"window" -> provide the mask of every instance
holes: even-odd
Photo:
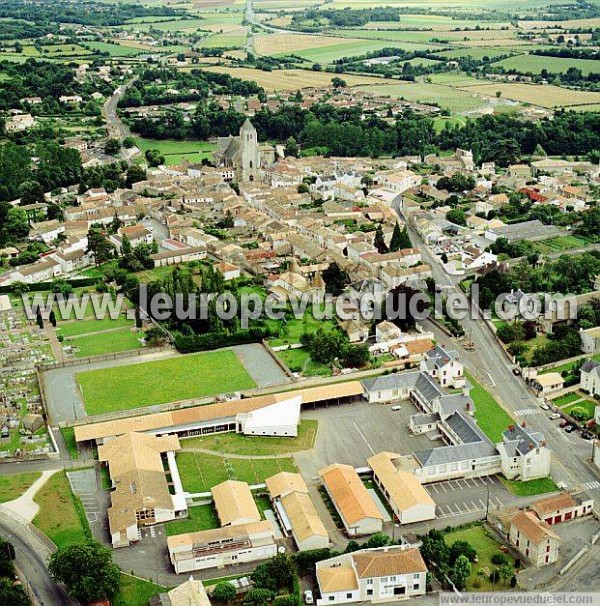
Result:
[[[347,599],[352,599],[353,595],[352,593],[347,593],[346,596]]]
[[[397,582],[397,576],[391,576],[390,578],[390,582],[394,583]]]
[[[367,585],[373,585],[374,582],[372,578],[368,578],[370,579],[367,579]]]
[[[368,596],[372,596],[373,594],[373,589],[367,589],[366,594]]]
[[[420,581],[420,573],[415,573],[413,576],[413,580],[418,581]]]
[[[418,591],[420,589],[420,585],[418,584],[414,584],[413,586],[413,590],[416,591]]]
[[[329,596],[328,600],[331,602],[335,600],[335,596]]]

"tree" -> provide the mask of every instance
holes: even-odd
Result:
[[[509,563],[507,563],[502,565],[499,569],[499,575],[503,580],[505,585],[513,576],[514,572],[513,566]]]
[[[337,77],[333,77],[331,81],[332,83],[333,88],[343,88],[347,86],[347,84],[345,80],[341,78],[336,76]]]
[[[236,596],[236,589],[230,582],[226,581],[220,581],[215,587],[211,597],[216,601],[224,603],[227,603],[234,600]]]
[[[286,156],[298,157],[299,151],[298,145],[296,139],[293,137],[289,137],[286,142],[285,151]]]
[[[408,233],[406,224],[401,231],[399,224],[396,222],[392,236],[389,248],[390,252],[396,252],[400,250],[413,247]]]
[[[275,594],[273,591],[263,588],[254,588],[249,591],[244,599],[244,604],[250,604],[253,606],[268,606],[271,602],[275,596]]]
[[[88,245],[86,251],[94,256],[95,264],[99,265],[106,262],[112,258],[114,250],[113,246],[107,239],[102,231],[98,227],[92,226],[88,232]]]
[[[126,185],[129,189],[135,183],[140,182],[146,180],[147,176],[146,172],[140,165],[132,164],[128,169],[126,173]]]
[[[145,157],[150,167],[156,167],[165,164],[165,158],[158,149],[149,149],[145,151]]]
[[[30,606],[31,603],[20,586],[15,586],[11,578],[0,578],[0,603],[3,604],[13,606]]]
[[[343,360],[344,366],[351,368],[360,368],[366,365],[370,359],[370,354],[368,345],[364,344],[358,345],[348,345],[343,353]]]
[[[118,154],[121,148],[121,143],[119,140],[110,138],[106,142],[104,148],[104,152],[108,155],[114,156],[114,155]]]
[[[385,242],[382,227],[380,223],[376,229],[373,245],[377,250],[380,254],[384,254],[388,252],[388,248]]]
[[[32,180],[26,180],[19,187],[20,205],[26,205],[38,203],[44,203],[45,201],[44,189],[38,181]]]
[[[275,581],[277,588],[284,588],[291,589],[292,587],[296,572],[296,568],[294,562],[288,553],[279,553],[268,562],[270,573]]]
[[[472,567],[471,563],[467,557],[463,555],[460,555],[451,569],[448,576],[458,591],[461,591],[465,589],[467,581],[471,573]]]
[[[337,262],[334,262],[330,264],[328,268],[323,271],[322,276],[325,283],[325,291],[335,296],[339,296],[350,282],[350,279],[346,271],[341,269]]]
[[[112,562],[112,551],[96,541],[90,539],[83,543],[71,545],[60,549],[50,556],[48,567],[52,578],[57,582],[63,583],[67,588],[70,595],[79,601],[87,603],[107,599],[111,600],[117,595],[120,585],[120,568]]]
[[[456,208],[451,210],[446,213],[446,219],[454,224],[462,226],[466,226],[466,216],[465,211],[461,209]]]
[[[309,186],[305,183],[300,183],[297,187],[297,192],[301,194],[308,193],[309,191]]]
[[[443,534],[436,530],[431,530],[426,536],[421,537],[422,541],[421,553],[426,562],[432,565],[434,564],[443,570],[448,566],[450,557],[450,550],[445,541]]]
[[[461,555],[466,557],[471,562],[475,562],[477,558],[477,553],[471,544],[466,541],[457,541],[452,544],[450,551],[450,564],[453,565],[455,564],[457,560]]]

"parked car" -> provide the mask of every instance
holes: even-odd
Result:
[[[541,402],[539,406],[544,410],[550,410],[550,407],[545,402]]]
[[[520,368],[516,368],[516,367],[512,369],[513,375],[517,376],[521,376],[522,373]]]
[[[549,415],[549,418],[553,420],[560,419],[561,417],[560,413],[554,412]]]
[[[587,430],[585,430],[581,432],[581,437],[586,440],[590,440],[594,439],[594,434]]]
[[[569,424],[567,420],[562,420],[564,421],[561,421],[559,426],[562,428],[564,428]]]
[[[575,426],[571,424],[567,424],[564,429],[567,433],[571,433],[575,430]]]
[[[313,594],[311,590],[306,590],[304,593],[304,600],[305,604],[310,605],[314,604],[314,599]]]
[[[399,405],[394,405],[396,406],[392,406],[391,409],[393,411],[400,411],[402,407]]]

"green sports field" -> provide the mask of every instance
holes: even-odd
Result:
[[[192,163],[199,163],[204,157],[209,157],[215,145],[204,141],[192,141],[188,140],[184,141],[147,139],[140,137],[136,137],[136,144],[143,153],[147,150],[152,149],[158,149],[165,158],[166,165],[178,165],[184,158]]]
[[[81,390],[87,412],[91,415],[135,408],[253,388],[255,383],[232,350],[221,350],[212,352],[173,357],[157,361],[139,363],[79,373],[75,377]]]

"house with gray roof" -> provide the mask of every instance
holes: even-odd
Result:
[[[501,461],[502,473],[508,479],[515,479],[526,481],[546,477],[550,474],[551,458],[551,452],[547,445],[543,434],[534,431],[527,426],[526,421],[519,425],[513,425],[503,432],[503,442],[498,445]]]
[[[581,367],[580,371],[581,383],[581,389],[593,395],[600,395],[600,362],[592,359],[587,359]]]

